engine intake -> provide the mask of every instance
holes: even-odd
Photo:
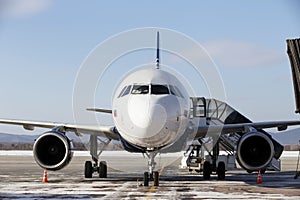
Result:
[[[71,160],[73,156],[73,153],[71,149],[72,145],[72,144],[66,135],[62,133],[61,132],[52,130],[52,131],[44,133],[39,137],[36,140],[34,144],[33,151],[34,157],[38,165],[49,170],[57,170],[61,169],[67,165]]]
[[[238,143],[237,148],[237,160],[241,167],[245,169],[250,172],[259,170],[260,169],[266,169],[266,168],[269,164],[274,156],[274,146],[272,140],[266,135],[260,132],[250,132],[242,136]]]

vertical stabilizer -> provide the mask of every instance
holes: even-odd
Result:
[[[156,68],[159,69],[160,65],[159,67],[160,63],[160,56],[159,41],[159,32],[157,32],[157,42],[156,57]]]

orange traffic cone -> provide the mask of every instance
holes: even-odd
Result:
[[[258,173],[257,182],[255,183],[260,184],[262,183],[261,171],[259,169]]]
[[[44,173],[42,182],[44,183],[48,182],[47,174],[47,170],[45,169],[44,168]]]

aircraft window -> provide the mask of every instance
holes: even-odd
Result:
[[[173,95],[177,96],[174,88],[171,84],[170,86],[170,93]]]
[[[132,90],[131,94],[148,94],[149,92],[149,85],[134,85]]]
[[[176,96],[184,98],[183,97],[183,96],[179,89],[175,86],[170,85],[170,88],[171,94]]]
[[[121,97],[123,93],[127,87],[126,85],[121,91],[117,98]]]
[[[122,95],[122,97],[130,93],[131,87],[131,85],[129,85],[126,89]]]
[[[169,90],[167,86],[165,85],[151,85],[151,94],[161,95],[162,94],[169,94]]]

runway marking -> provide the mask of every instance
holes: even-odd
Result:
[[[155,187],[153,186],[151,186],[149,190],[150,193],[151,191],[151,193],[155,191]]]

